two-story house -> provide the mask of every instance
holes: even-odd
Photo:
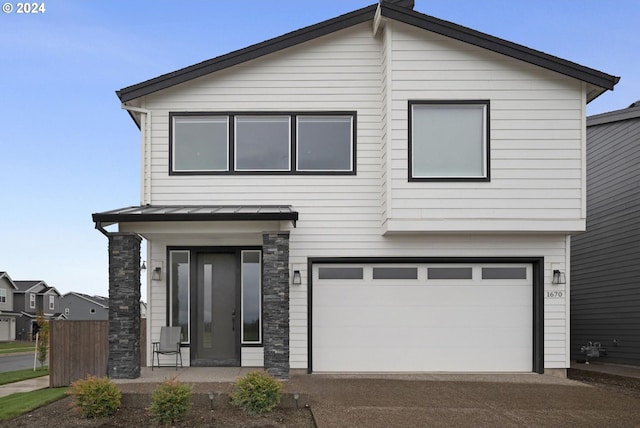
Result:
[[[14,299],[13,295],[17,288],[17,287],[7,272],[0,272],[0,342],[7,341],[14,341],[16,338],[16,320],[21,314],[14,311]]]
[[[51,287],[41,280],[15,280],[14,282],[17,288],[14,292],[14,311],[21,313],[21,317],[17,321],[17,325],[16,338],[23,340],[30,340],[33,336],[33,323],[36,319],[38,311],[41,311],[46,319],[64,319],[64,316],[59,312],[60,304],[59,302],[61,295],[55,287]]]
[[[377,4],[122,89],[116,94],[141,132],[141,205],[93,214],[95,224],[109,239],[111,335],[109,376],[138,376],[130,356],[137,346],[135,308],[139,299],[140,235],[148,240],[148,343],[158,340],[162,325],[182,326],[183,361],[190,366],[257,366],[286,379],[291,369],[312,372],[528,372],[565,374],[569,364],[569,261],[570,233],[585,230],[585,105],[618,83],[617,77],[415,11],[412,0],[382,0]],[[117,223],[117,232],[105,229]]]
[[[100,296],[92,296],[77,292],[68,292],[61,297],[60,302],[60,306],[67,320],[108,320],[108,313],[109,305],[108,298]]]

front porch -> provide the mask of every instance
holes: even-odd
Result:
[[[162,207],[143,206],[94,215],[95,226],[109,238],[109,291],[110,299],[108,376],[113,379],[161,378],[157,375],[144,376],[145,369],[139,366],[139,315],[136,304],[140,299],[140,243],[143,236],[148,242],[147,256],[152,276],[147,278],[148,299],[147,365],[151,357],[150,343],[157,341],[162,326],[180,326],[184,365],[205,367],[223,366],[223,373],[231,373],[232,381],[238,377],[237,366],[263,366],[268,373],[280,379],[289,378],[289,232],[281,222],[295,222],[298,214],[289,207]],[[118,232],[107,232],[103,226],[118,224]]]

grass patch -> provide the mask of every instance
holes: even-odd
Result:
[[[38,368],[34,371],[33,369],[26,369],[9,372],[0,373],[0,385],[2,385],[16,382],[29,379],[45,376],[49,374],[47,365],[42,368]]]
[[[67,386],[62,388],[50,388],[31,392],[17,393],[4,397],[0,397],[0,420],[10,419],[26,413],[32,410],[66,397]]]
[[[6,354],[24,352],[33,352],[35,349],[35,342],[21,341],[17,341],[13,342],[4,342],[0,343],[0,354]]]

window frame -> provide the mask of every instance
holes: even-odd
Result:
[[[169,112],[169,149],[168,172],[170,176],[189,175],[203,176],[208,175],[356,175],[357,157],[357,111],[275,111],[271,112],[257,111],[236,111],[210,112],[204,111],[188,112]],[[228,169],[224,171],[200,170],[174,170],[174,125],[176,117],[223,117],[227,119],[228,132],[227,163]],[[237,169],[235,127],[236,129],[236,117],[250,117],[262,116],[289,117],[289,166],[287,170],[259,170]],[[350,170],[299,170],[297,153],[298,141],[297,123],[299,117],[323,117],[321,116],[336,117],[347,117],[351,118],[350,153]]]
[[[490,100],[486,99],[465,99],[461,100],[408,100],[408,182],[476,182],[491,181],[490,154],[490,130],[491,126],[490,113]],[[413,114],[415,106],[425,106],[423,105],[439,106],[483,106],[483,130],[482,134],[483,146],[483,166],[484,174],[481,176],[420,176],[414,177],[413,170]]]
[[[49,297],[49,305],[48,303],[49,310],[55,310],[55,296],[51,295]]]
[[[29,293],[29,305],[30,309],[35,309],[36,307],[36,294],[34,293]]]
[[[6,303],[7,301],[7,290],[3,288],[0,288],[0,303]]]

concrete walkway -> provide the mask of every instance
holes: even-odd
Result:
[[[18,382],[16,382],[0,386],[0,397],[2,397],[21,392],[28,392],[48,388],[49,386],[49,376],[44,376],[35,378]]]
[[[640,390],[631,394],[602,387],[595,387],[579,381],[535,374],[389,374],[343,375],[299,374],[284,383],[284,392],[290,405],[293,396],[299,398],[298,406],[309,405],[319,428],[346,427],[358,428],[443,426],[452,427],[640,427]],[[224,397],[239,376],[256,369],[222,368],[157,369],[153,371],[144,367],[141,379],[115,381],[124,394],[149,393],[164,379],[176,376],[181,381],[192,384],[195,394],[206,394],[211,390]],[[0,387],[0,396],[48,387],[48,376]],[[629,380],[640,376],[640,368],[606,365],[600,372],[626,373]],[[598,370],[597,364],[591,364],[589,369]]]

